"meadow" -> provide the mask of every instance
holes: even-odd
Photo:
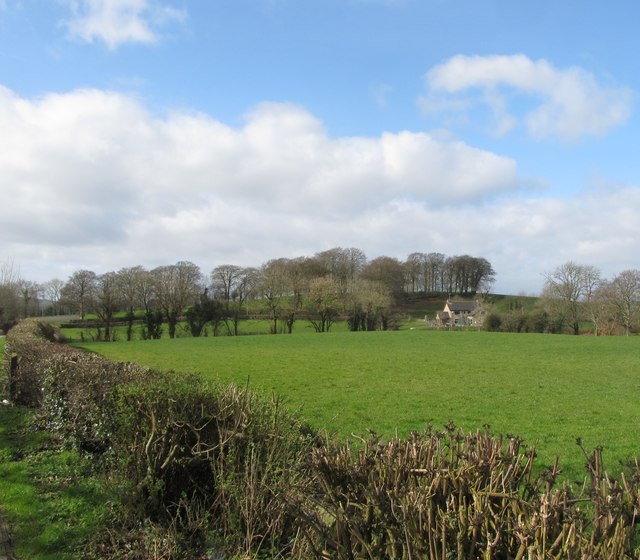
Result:
[[[299,336],[293,335],[183,338],[168,340],[81,344],[82,347],[119,361],[133,361],[159,369],[197,372],[214,381],[249,385],[260,392],[276,392],[311,425],[341,438],[366,434],[370,428],[382,436],[403,435],[430,425],[440,429],[450,422],[470,432],[488,426],[493,434],[518,434],[528,445],[537,447],[540,464],[550,464],[557,453],[566,477],[579,481],[584,477],[584,456],[575,440],[580,437],[587,449],[603,446],[606,469],[618,473],[621,461],[640,455],[640,406],[640,337],[582,337],[549,335],[411,330],[392,332],[349,333],[341,332]]]

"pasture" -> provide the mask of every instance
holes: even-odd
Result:
[[[575,480],[584,476],[584,457],[575,440],[580,437],[588,449],[603,446],[606,469],[617,473],[620,461],[640,454],[640,337],[593,337],[414,330],[392,332],[332,333],[310,336],[293,335],[185,338],[167,340],[84,344],[80,346],[115,360],[133,361],[159,369],[197,372],[214,381],[250,385],[259,392],[277,392],[313,426],[343,438],[372,429],[383,436],[419,430],[430,424],[439,429],[450,421],[468,431],[488,425],[492,433],[514,434],[538,449],[540,464],[550,464],[557,453],[566,476]]]

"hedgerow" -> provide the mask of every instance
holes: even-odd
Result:
[[[559,461],[545,469],[535,465],[535,450],[526,448],[518,438],[493,436],[485,430],[466,435],[453,426],[383,441],[373,434],[352,444],[319,437],[286,409],[277,397],[265,398],[246,388],[212,386],[197,375],[155,371],[132,364],[116,363],[54,343],[54,332],[41,322],[25,321],[10,332],[5,347],[5,363],[12,399],[38,408],[39,423],[97,459],[119,502],[114,522],[88,546],[87,558],[199,558],[208,557],[350,559],[552,559],[631,559],[640,556],[637,521],[640,517],[640,468],[634,463],[617,479],[602,470],[601,451],[584,452],[587,469],[584,488],[575,490],[566,482],[559,482]]]
[[[302,474],[312,439],[302,425],[288,413],[277,399],[266,401],[245,388],[227,387],[217,388],[205,383],[196,376],[169,373],[149,386],[139,383],[121,386],[117,398],[118,432],[115,436],[112,451],[129,479],[136,481],[143,513],[155,521],[177,524],[197,541],[205,537],[212,543],[223,543],[226,548],[246,553],[293,548],[297,531],[296,520],[287,500],[287,492],[293,483],[308,484],[310,477]]]
[[[111,529],[98,539],[103,558],[127,547],[145,557],[149,538],[166,543],[175,557],[212,547],[227,552],[250,554],[285,550],[294,553],[299,528],[287,494],[293,484],[302,489],[312,479],[304,469],[310,447],[316,440],[314,435],[299,419],[289,413],[278,398],[263,399],[247,388],[213,386],[197,375],[157,371],[134,364],[113,362],[54,342],[54,332],[46,324],[24,320],[9,333],[5,347],[6,370],[13,401],[37,408],[37,425],[59,434],[74,447],[94,455],[121,494],[118,535]]]
[[[319,485],[316,493],[301,503],[311,543],[320,542],[337,558],[516,559],[607,559],[639,558],[637,517],[640,510],[637,467],[631,479],[614,480],[601,470],[601,450],[586,457],[590,479],[583,492],[576,495],[567,483],[557,485],[559,466],[557,462],[539,474],[534,474],[535,451],[524,447],[517,437],[492,437],[485,431],[467,435],[450,426],[441,432],[431,430],[402,439],[394,438],[384,443],[374,434],[354,451],[349,444],[336,444],[312,451],[313,472]]]

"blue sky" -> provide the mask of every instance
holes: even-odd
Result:
[[[191,259],[206,273],[219,264],[259,265],[272,257],[309,255],[336,246],[361,248],[370,259],[384,254],[402,259],[414,251],[477,255],[490,259],[497,273],[496,291],[539,293],[546,273],[569,260],[598,267],[609,279],[625,269],[638,268],[640,181],[637,152],[638,122],[637,112],[640,3],[632,1],[379,0],[0,0],[0,190],[4,207],[0,241],[0,263],[11,258],[28,280],[66,279],[75,269],[89,268],[99,273],[139,264],[149,267]]]

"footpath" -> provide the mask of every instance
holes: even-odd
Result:
[[[12,553],[10,533],[4,517],[0,513],[0,560],[14,560],[14,557]]]

